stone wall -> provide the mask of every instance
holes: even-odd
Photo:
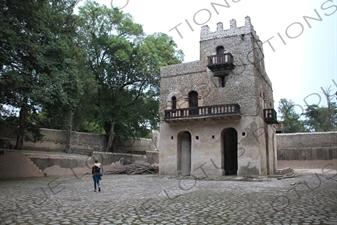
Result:
[[[158,164],[159,161],[158,156],[158,152],[151,151],[147,151],[146,154],[142,155],[137,154],[119,153],[115,153],[107,152],[109,153],[94,152],[89,161],[93,162],[92,158],[96,158],[104,165],[110,165],[114,163],[120,163],[121,165],[125,165],[133,163],[142,162],[148,163],[149,165]]]
[[[94,151],[99,152],[103,151],[106,147],[106,143],[107,143],[105,135],[101,134],[95,134],[79,132],[72,132],[71,148],[73,153],[89,155]],[[65,131],[60,130],[48,129],[41,129],[41,133],[43,137],[41,142],[24,142],[24,150],[44,151],[57,152],[63,152],[65,149],[66,140]],[[159,139],[159,133],[156,131],[152,131],[152,139],[138,138],[140,139],[132,138],[125,140],[116,140],[113,146],[114,152],[119,153],[124,153],[146,155],[146,151],[158,151],[157,147]],[[14,148],[16,141],[16,137],[11,132],[7,132],[8,135],[1,133],[0,139],[4,140],[10,148]]]
[[[23,149],[26,150],[51,151],[52,152],[62,152],[65,150],[66,138],[66,132],[61,130],[50,129],[46,129],[42,128],[40,131],[43,137],[41,142],[31,142],[25,141],[23,145]],[[71,148],[74,153],[89,154],[94,151],[101,151],[106,147],[106,142],[105,135],[84,133],[82,132],[72,132]],[[7,134],[1,133],[0,138],[10,143],[10,147],[14,148],[16,141],[16,137],[14,132],[8,132]]]
[[[151,139],[141,138],[137,139],[135,138],[131,138],[124,141],[118,140],[115,141],[113,145],[113,151],[117,153],[121,153],[140,154],[145,154],[149,151],[158,151],[158,143],[159,139],[158,138],[159,132],[155,131],[154,132]]]
[[[337,132],[318,132],[314,133],[303,133],[281,134],[276,134],[277,146],[277,153],[278,169],[290,165],[293,167],[297,165],[303,167],[319,167],[325,163],[330,162],[334,164],[337,160]],[[159,134],[156,130],[152,135],[152,139],[131,139],[125,142],[117,141],[114,147],[115,155],[111,155],[111,162],[117,161],[122,157],[129,161],[144,160],[151,164],[159,162],[158,155],[158,147]],[[55,152],[56,151],[63,152],[65,147],[65,133],[59,130],[41,129],[43,136],[43,142],[34,143],[24,142],[25,149],[30,150],[35,150]],[[77,132],[73,132],[73,143],[72,147],[75,153],[91,154],[93,152],[101,152],[105,147],[105,135],[92,134]],[[0,138],[5,139],[13,146],[15,145],[15,137],[12,135],[6,135],[2,134]]]
[[[282,134],[277,134],[277,142],[278,156],[278,160],[324,160],[337,159],[337,132],[317,132],[313,133],[304,133]]]

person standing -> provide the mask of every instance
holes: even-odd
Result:
[[[94,192],[96,192],[98,187],[98,190],[100,193],[101,189],[100,184],[100,180],[102,179],[101,177],[103,173],[103,168],[101,163],[97,161],[99,160],[97,159],[95,159],[95,162],[93,166],[92,167],[92,175],[94,183]]]

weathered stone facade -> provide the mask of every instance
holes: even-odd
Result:
[[[216,32],[211,32],[208,26],[201,27],[200,48],[200,60],[192,62],[164,67],[161,71],[161,82],[160,109],[161,117],[159,151],[160,175],[187,175],[216,176],[228,174],[249,175],[262,175],[273,174],[276,169],[276,142],[275,129],[272,125],[265,123],[263,109],[273,109],[274,105],[271,83],[265,71],[264,65],[262,44],[253,28],[249,17],[245,18],[245,27],[236,27],[236,20],[230,21],[230,29],[224,30],[222,23],[218,23]],[[223,48],[225,55],[232,54],[235,68],[223,68],[212,70],[207,67],[212,62],[208,57],[218,55],[217,50]],[[194,107],[197,111],[190,109]]]

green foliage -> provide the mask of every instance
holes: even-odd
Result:
[[[337,107],[336,103],[332,103],[331,102],[330,107],[320,107],[317,105],[311,105],[306,108],[306,117],[309,119],[305,122],[310,131],[320,132],[329,131],[336,131],[337,129]]]
[[[114,128],[115,137],[123,139],[127,137],[143,137],[148,135],[150,129],[154,129],[158,128],[159,117],[158,115],[159,105],[158,101],[159,91],[160,67],[181,62],[183,58],[182,52],[178,50],[172,38],[164,34],[158,33],[146,36],[143,32],[142,26],[134,22],[131,16],[122,12],[116,8],[111,9],[92,1],[87,1],[85,5],[79,9],[79,15],[83,22],[81,33],[84,37],[83,45],[87,52],[87,67],[91,72],[96,80],[97,90],[92,92],[94,100],[93,110],[95,121],[102,124],[106,133],[109,134],[113,124]]]
[[[280,120],[283,124],[283,132],[285,133],[289,133],[302,132],[306,131],[304,121],[300,120],[301,115],[297,114],[294,109],[294,103],[290,100],[284,99],[284,98],[280,100],[279,104],[278,111],[280,114]]]
[[[284,133],[305,132],[314,132],[337,131],[337,104],[334,102],[328,101],[328,107],[321,107],[315,104],[307,106],[303,115],[297,114],[294,110],[294,103],[290,100],[285,99],[281,99],[279,103],[279,112],[281,115],[280,119],[283,124],[284,129]],[[301,116],[305,116],[305,119],[301,120],[300,119]]]
[[[79,15],[74,15],[73,10],[79,0],[43,0],[39,1],[33,0],[22,1],[16,0],[2,0],[0,4],[0,37],[2,41],[0,48],[0,125],[4,127],[15,128],[18,135],[18,148],[22,147],[23,138],[38,141],[41,137],[38,131],[40,127],[59,129],[69,128],[71,122],[69,115],[74,112],[73,126],[74,130],[79,131],[111,134],[111,127],[116,138],[139,137],[146,137],[151,129],[158,129],[159,115],[159,93],[160,67],[183,62],[183,53],[178,49],[172,38],[162,33],[157,33],[150,35],[144,34],[141,24],[135,23],[131,15],[124,13],[116,8],[112,9],[100,5],[94,1],[87,1],[79,10]],[[7,111],[8,107],[15,109],[15,113]]]
[[[103,130],[102,125],[96,122],[85,121],[81,123],[81,130],[78,130],[78,131],[90,133],[103,134],[105,133],[104,128]]]
[[[72,13],[77,0],[51,1],[43,0],[39,1],[31,0],[23,1],[15,0],[7,1],[5,0],[0,3],[1,14],[0,19],[0,37],[3,42],[0,47],[0,62],[1,66],[0,75],[0,104],[7,105],[20,109],[20,119],[18,123],[18,140],[23,140],[23,135],[27,135],[28,130],[35,132],[39,130],[34,120],[35,116],[30,116],[43,108],[49,116],[62,115],[63,109],[76,107],[78,99],[81,94],[81,82],[78,78],[78,70],[79,62],[83,61],[84,54],[74,43],[73,38],[76,34],[76,18]],[[38,140],[39,134],[34,134],[31,136],[34,140]],[[16,146],[20,149],[20,144]]]

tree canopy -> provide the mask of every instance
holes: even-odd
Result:
[[[295,112],[294,105],[293,101],[285,99],[280,99],[278,110],[280,114],[280,121],[282,122],[283,126],[283,132],[288,133],[292,133],[305,131],[304,121],[300,120],[301,115],[300,115]]]
[[[323,132],[326,131],[336,131],[337,129],[337,106],[336,102],[332,102],[334,101],[334,97],[337,97],[337,91],[335,95],[331,93],[331,87],[324,89],[322,89],[324,95],[327,102],[327,106],[325,107],[320,106],[315,104],[307,106],[305,115],[308,119],[306,122],[309,131]]]
[[[316,132],[333,131],[337,131],[337,105],[335,101],[334,103],[334,98],[337,97],[337,93],[335,94],[331,94],[331,87],[322,90],[327,102],[327,106],[320,106],[316,104],[308,105],[306,106],[305,111],[300,114],[295,112],[294,108],[295,104],[292,100],[282,99],[280,100],[278,110],[280,114],[280,121],[283,125],[283,132],[287,133],[304,132]]]
[[[147,133],[150,128],[156,128],[158,120],[158,102],[160,71],[160,67],[171,64],[180,63],[183,59],[183,54],[177,47],[172,38],[162,33],[157,33],[150,35],[145,35],[141,25],[134,22],[130,14],[125,14],[116,8],[112,9],[98,4],[92,1],[88,1],[87,4],[79,8],[79,15],[83,22],[80,31],[84,38],[83,45],[87,53],[87,58],[86,62],[87,68],[93,75],[97,84],[97,91],[93,92],[93,98],[95,99],[94,110],[96,121],[103,126],[108,138],[108,149],[110,149],[114,137],[123,138],[138,136],[142,136]]]
[[[92,132],[105,132],[109,141],[108,151],[115,137],[124,138],[132,136],[141,137],[148,135],[149,130],[158,128],[159,117],[158,112],[159,105],[158,101],[160,74],[160,67],[183,62],[183,53],[177,47],[172,38],[162,33],[147,35],[143,32],[142,26],[134,21],[131,15],[127,14],[116,8],[109,8],[94,1],[86,1],[84,5],[79,8],[78,16],[73,13],[78,0],[40,0],[14,1],[5,0],[0,3],[2,13],[0,17],[0,37],[2,41],[0,48],[0,108],[1,112],[0,125],[12,128],[18,135],[16,148],[21,149],[23,144],[24,137],[32,137],[35,141],[40,139],[38,129],[42,127]],[[20,112],[18,117],[15,112],[8,112],[9,107]]]
[[[76,22],[76,18],[72,11],[78,0],[56,1],[51,1],[43,0],[39,1],[31,0],[23,1],[13,0],[5,0],[0,3],[0,7],[2,12],[0,18],[0,37],[2,41],[0,48],[0,61],[1,65],[0,76],[0,101],[2,108],[9,106],[16,108],[20,111],[18,118],[10,117],[16,126],[17,139],[16,148],[21,149],[23,143],[24,137],[30,137],[30,135],[24,135],[29,131],[33,131],[33,140],[40,139],[38,129],[35,122],[35,116],[40,109],[52,110],[76,106],[78,97],[81,93],[81,83],[78,77],[78,64],[81,60],[81,50],[78,49],[72,38],[75,34],[76,28],[74,25]]]

